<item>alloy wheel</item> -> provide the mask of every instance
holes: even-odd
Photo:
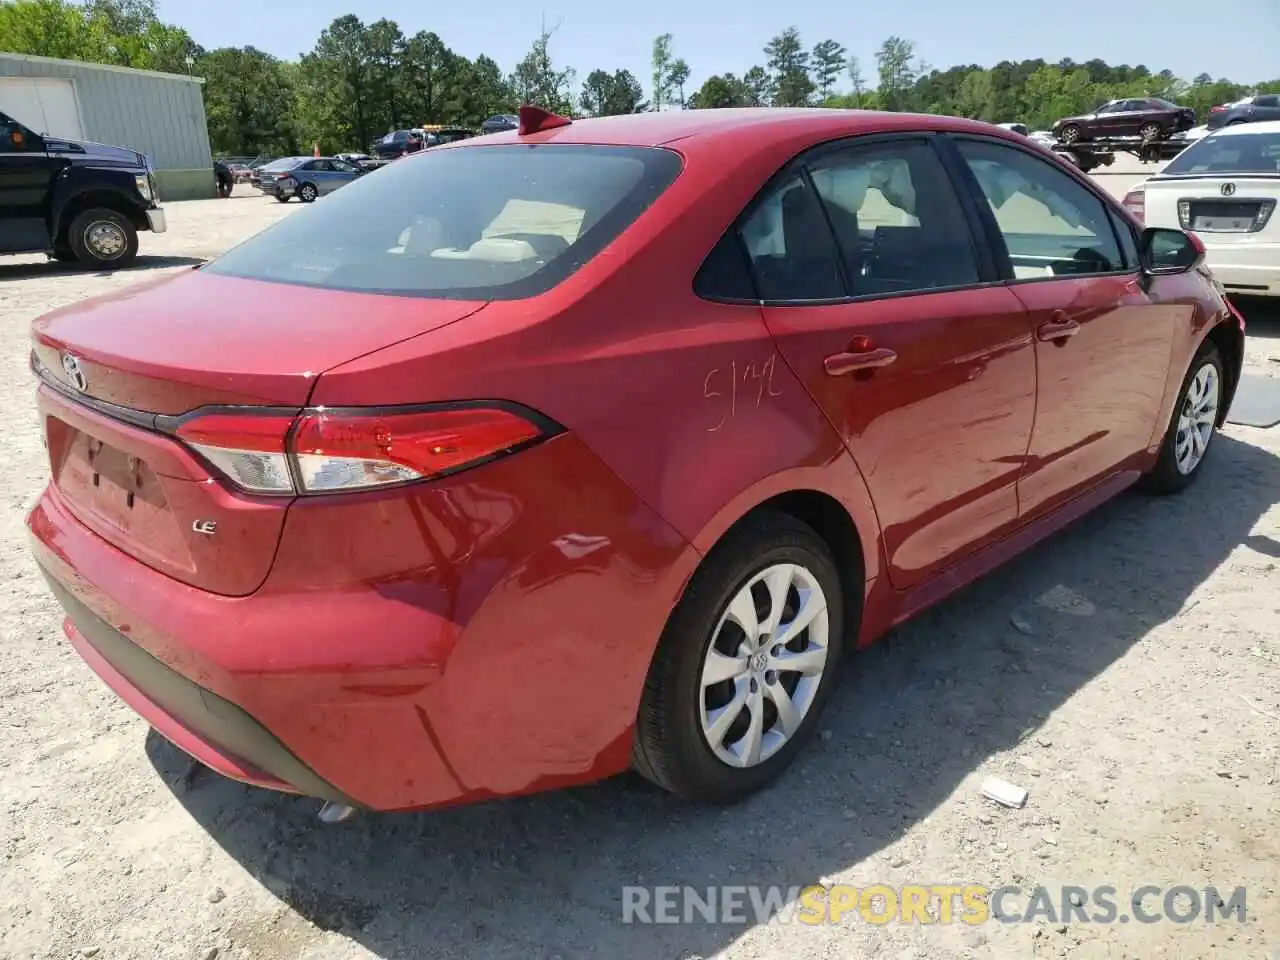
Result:
[[[1221,384],[1219,372],[1213,363],[1204,362],[1189,382],[1183,398],[1175,438],[1174,453],[1175,465],[1182,475],[1190,475],[1203,459],[1215,429],[1221,394]]]
[[[737,590],[721,615],[705,655],[700,680],[699,717],[704,740],[721,762],[737,768],[753,767],[774,755],[795,735],[814,702],[827,665],[830,620],[827,598],[816,576],[803,566],[779,562],[759,571]]]

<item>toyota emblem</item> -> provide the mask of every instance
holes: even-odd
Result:
[[[83,392],[87,390],[87,380],[81,368],[79,359],[70,353],[62,355],[62,366],[68,380],[78,391]]]
[[[1222,184],[1221,189],[1222,196],[1232,196],[1236,191],[1236,184],[1229,182]]]

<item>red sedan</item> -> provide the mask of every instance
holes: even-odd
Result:
[[[710,802],[734,801],[778,777],[813,731],[843,656],[1133,484],[1177,493],[1198,476],[1240,377],[1245,330],[1203,267],[1199,242],[1178,230],[1141,229],[1104,191],[1023,137],[965,119],[827,110],[698,110],[571,122],[526,108],[521,129],[426,151],[361,179],[196,270],[52,313],[34,322],[33,365],[53,478],[28,519],[35,555],[67,613],[66,635],[95,672],[162,734],[215,770],[242,781],[374,810],[432,807],[579,783],[633,768],[677,794]]]

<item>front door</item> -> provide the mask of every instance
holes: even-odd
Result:
[[[20,252],[46,249],[50,244],[47,225],[50,208],[50,186],[54,173],[64,162],[47,154],[41,137],[6,115],[0,112],[0,252]]]
[[[775,188],[743,223],[743,237],[755,267],[765,320],[782,354],[843,438],[866,480],[880,524],[891,584],[898,589],[911,587],[948,562],[1009,530],[1017,520],[1016,481],[1029,441],[1034,410],[1035,366],[1026,310],[1013,294],[999,285],[987,286],[966,218],[929,137],[914,136],[865,141],[821,152]]]
[[[959,136],[953,142],[987,202],[988,227],[1011,289],[1030,312],[1038,370],[1036,415],[1027,464],[1017,490],[1024,519],[1045,512],[1132,460],[1147,448],[1163,398],[1168,361],[1181,308],[1155,302],[1143,291],[1132,235],[1126,239],[1116,230],[1123,224],[1102,199],[1060,166],[1009,143]]]

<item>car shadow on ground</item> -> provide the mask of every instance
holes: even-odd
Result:
[[[728,946],[748,929],[735,924],[623,925],[622,888],[629,885],[807,885],[875,855],[942,804],[991,757],[1020,743],[1073,694],[1096,678],[1157,625],[1179,615],[1198,586],[1249,538],[1257,521],[1280,496],[1280,460],[1257,446],[1219,435],[1203,474],[1186,494],[1165,499],[1127,493],[849,660],[820,730],[780,783],[737,807],[719,811],[683,804],[629,776],[584,788],[439,812],[364,816],[339,826],[322,826],[314,802],[242,787],[206,771],[192,778],[186,758],[153,732],[147,741],[150,760],[201,827],[274,895],[315,925],[349,937],[380,957],[607,957],[619,960],[707,956]],[[925,878],[918,882],[980,882],[991,878]]]
[[[1250,298],[1231,295],[1230,300],[1246,321],[1246,337],[1270,340],[1280,340],[1280,298],[1266,298],[1258,297]]]
[[[129,266],[113,271],[100,271],[73,263],[64,263],[53,260],[32,263],[0,264],[0,282],[13,280],[45,278],[59,274],[100,276],[115,272],[130,273],[148,270],[200,265],[207,262],[207,257],[140,255]]]

